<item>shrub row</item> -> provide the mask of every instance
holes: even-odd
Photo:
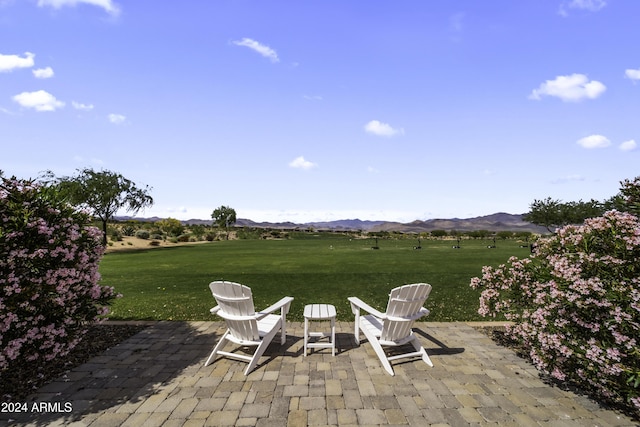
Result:
[[[98,263],[104,251],[101,230],[89,226],[91,219],[86,214],[80,213],[61,201],[51,188],[39,186],[33,182],[3,177],[0,186],[0,371],[9,370],[14,363],[32,363],[41,360],[51,360],[67,354],[79,341],[89,325],[107,313],[109,304],[116,296],[112,287],[99,286]]]
[[[481,277],[472,278],[471,287],[482,290],[479,313],[486,316],[495,316],[500,313],[515,323],[506,332],[524,347],[537,367],[558,380],[577,384],[600,398],[627,405],[640,414],[640,289],[640,219],[632,214],[611,211],[598,218],[589,219],[581,226],[568,226],[561,229],[554,236],[539,240],[534,254],[524,259],[513,258],[496,268],[484,266]]]

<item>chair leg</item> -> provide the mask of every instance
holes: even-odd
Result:
[[[375,339],[368,339],[371,344],[386,372],[393,376],[395,375],[394,371],[391,365],[383,348],[378,341],[374,338]]]
[[[395,375],[394,371],[390,363],[384,350],[377,337],[370,333],[366,327],[361,330],[371,345],[378,357],[386,372],[393,376]]]
[[[355,321],[354,332],[355,342],[358,347],[360,343],[359,336],[360,331],[359,327],[360,315],[359,309],[355,314]]]
[[[421,353],[422,353],[422,359],[428,366],[433,367],[433,364],[431,360],[423,346],[420,343],[416,335],[415,337],[415,334],[411,342],[411,343],[415,349]]]
[[[332,317],[331,320],[331,334],[332,352],[332,356],[335,356],[336,345],[335,336],[335,317]]]
[[[223,335],[215,346],[212,352],[209,357],[205,363],[205,367],[209,365],[211,361],[215,358],[216,354],[223,348],[226,343],[226,338],[229,333],[228,329]]]
[[[279,328],[275,327],[267,334],[263,337],[261,342],[256,349],[256,350],[244,373],[245,376],[249,374],[253,370],[257,364],[260,358],[266,350]]]
[[[281,308],[281,329],[280,327],[281,333],[281,345],[285,345],[286,341],[286,313]]]

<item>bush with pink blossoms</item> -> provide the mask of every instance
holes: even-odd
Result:
[[[538,240],[536,251],[528,258],[520,259],[513,257],[505,264],[495,267],[483,267],[482,276],[471,279],[471,287],[481,290],[479,314],[486,316],[502,315],[514,324],[507,328],[507,334],[522,345],[538,368],[558,380],[579,385],[599,397],[611,402],[625,405],[640,416],[640,219],[632,214],[610,211],[600,217],[586,220],[582,226],[568,226],[558,230],[555,236]]]
[[[116,296],[112,288],[99,285],[98,265],[104,250],[99,229],[88,226],[91,218],[60,201],[53,189],[41,186],[31,181],[4,178],[0,177],[0,373],[17,364],[49,360],[66,355],[80,340],[90,324],[109,312],[107,307]]]

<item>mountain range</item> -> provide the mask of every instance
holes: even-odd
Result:
[[[494,232],[501,231],[524,231],[542,234],[548,233],[546,228],[524,221],[523,214],[496,213],[491,215],[462,219],[458,218],[442,219],[417,220],[407,223],[353,219],[338,220],[325,222],[310,222],[301,224],[290,222],[256,222],[249,219],[238,218],[235,224],[236,227],[247,227],[281,229],[302,229],[313,228],[319,230],[330,230],[339,231],[360,230],[370,232],[390,231],[409,233],[429,232],[435,230],[444,230],[470,231],[485,230]],[[162,219],[157,217],[147,218],[137,218],[125,216],[118,216],[115,220],[133,220],[153,222]],[[191,219],[181,222],[186,225],[200,224],[205,225],[212,225],[212,220]]]

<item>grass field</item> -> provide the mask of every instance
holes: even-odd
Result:
[[[465,321],[482,319],[477,313],[479,293],[469,287],[470,278],[480,275],[482,266],[503,264],[510,256],[526,257],[530,250],[518,247],[522,243],[514,240],[497,241],[497,248],[488,249],[489,240],[466,240],[461,242],[461,249],[452,249],[452,241],[422,240],[422,250],[413,250],[416,240],[379,240],[379,250],[372,250],[373,240],[351,239],[347,236],[328,233],[301,233],[288,240],[229,240],[196,245],[112,253],[105,255],[101,263],[102,284],[112,286],[124,296],[113,304],[110,319],[199,320],[215,320],[208,310],[216,304],[207,286],[213,280],[236,281],[252,288],[256,309],[262,309],[286,295],[295,297],[288,320],[302,321],[304,304],[324,302],[336,305],[339,320],[354,320],[346,297],[357,296],[379,309],[385,309],[390,289],[407,283],[426,282],[432,284],[433,290],[425,306],[431,310],[429,321]]]

